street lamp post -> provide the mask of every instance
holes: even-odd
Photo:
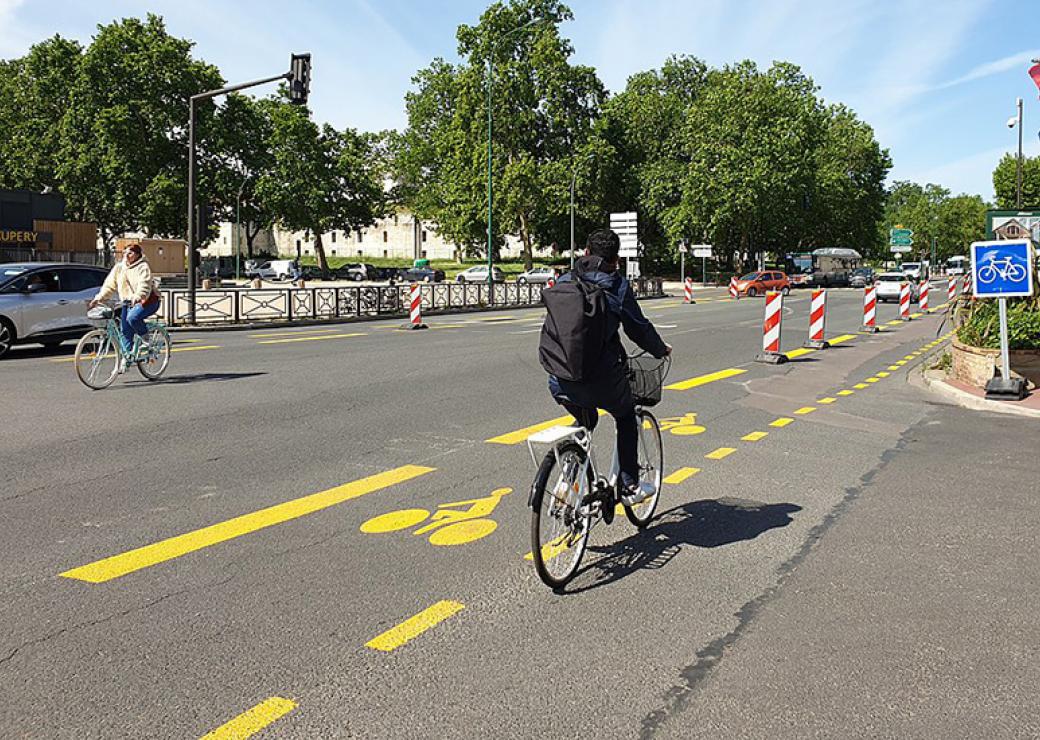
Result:
[[[575,261],[575,252],[576,248],[575,237],[575,194],[577,167],[579,162],[587,161],[592,158],[593,154],[588,154],[582,159],[575,162],[572,166],[572,175],[570,185],[570,268],[573,272]]]
[[[1022,189],[1023,167],[1023,100],[1019,97],[1017,103],[1018,147],[1016,177],[1016,209],[1022,209]]]
[[[241,230],[241,221],[240,214],[242,194],[245,186],[253,176],[249,174],[242,182],[238,190],[236,201],[236,238],[235,242],[236,246],[236,281],[240,279],[240,266],[241,244],[242,235]]]

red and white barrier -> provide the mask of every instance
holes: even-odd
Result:
[[[869,333],[875,333],[879,331],[876,322],[877,298],[877,290],[876,286],[867,286],[864,290],[863,317],[863,323],[862,330]]]
[[[780,364],[787,362],[788,358],[780,352],[783,295],[779,292],[769,290],[766,294],[762,352],[755,360],[772,364]]]
[[[732,299],[739,299],[739,293],[736,284],[736,278],[732,277],[730,281],[728,290],[729,294]]]
[[[695,302],[693,292],[693,282],[691,277],[687,277],[684,282],[684,303],[689,304],[694,304]]]
[[[922,313],[927,313],[929,309],[929,294],[930,286],[928,280],[921,280],[919,287],[919,308]]]
[[[813,289],[811,296],[809,335],[808,341],[805,346],[814,349],[827,349],[830,345],[824,339],[825,331],[826,311],[827,293],[825,289]]]
[[[971,294],[972,288],[971,276],[967,274],[963,276],[962,282],[961,295],[964,296]]]
[[[556,282],[555,278],[551,277],[547,280],[546,287],[546,288],[550,288],[554,287]]]
[[[429,328],[422,322],[421,309],[422,298],[420,286],[413,282],[410,286],[410,322],[404,326],[409,329],[415,330]]]
[[[948,300],[951,304],[956,298],[956,289],[957,291],[956,279],[952,277],[948,278]]]
[[[900,319],[904,321],[910,321],[911,288],[909,282],[902,282],[900,288],[900,294],[899,305]]]

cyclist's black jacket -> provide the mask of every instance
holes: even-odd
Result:
[[[660,358],[665,356],[667,348],[653,324],[642,314],[629,281],[615,270],[610,272],[603,271],[603,258],[591,255],[582,257],[576,261],[574,272],[584,281],[602,287],[605,291],[610,309],[607,331],[609,337],[605,351],[596,368],[595,377],[604,378],[614,373],[619,366],[623,366],[626,355],[619,334],[619,329],[623,327],[626,335],[638,346],[655,357]],[[561,282],[575,279],[574,273],[566,273],[559,278]]]

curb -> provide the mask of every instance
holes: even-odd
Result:
[[[981,398],[948,384],[942,379],[944,375],[941,371],[924,368],[920,374],[920,383],[916,382],[914,377],[917,373],[911,373],[910,382],[932,392],[961,407],[979,411],[985,411],[1040,419],[1040,410],[1010,406],[999,401],[994,401]]]

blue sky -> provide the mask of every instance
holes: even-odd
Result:
[[[1026,73],[1031,57],[1040,57],[1039,0],[570,0],[576,18],[562,28],[576,49],[575,60],[595,67],[609,90],[622,90],[630,73],[659,66],[670,53],[693,54],[715,66],[750,57],[765,66],[777,58],[797,63],[813,77],[827,101],[844,102],[875,128],[879,141],[893,153],[893,178],[939,183],[954,190],[992,196],[991,172],[1002,153],[1016,149],[1016,133],[1005,126],[1019,96],[1025,100],[1026,153],[1040,156],[1040,100]],[[88,42],[98,23],[151,11],[164,16],[172,33],[196,40],[196,55],[218,65],[229,82],[274,74],[286,67],[290,51],[311,51],[314,57],[312,104],[316,117],[336,125],[371,130],[404,126],[403,97],[414,73],[437,56],[454,58],[456,25],[474,22],[487,4],[484,0],[421,1],[417,0],[104,0],[88,3],[77,0],[0,0],[0,59],[20,55],[34,42],[56,33]]]

